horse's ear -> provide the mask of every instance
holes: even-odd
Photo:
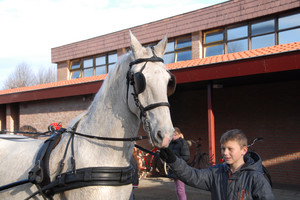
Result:
[[[130,39],[130,46],[134,56],[136,59],[142,56],[143,55],[142,50],[142,46],[135,36],[133,35],[131,31],[129,31]]]
[[[168,44],[167,33],[164,38],[154,47],[154,51],[155,53],[158,57],[162,57],[164,54],[166,50],[167,42]]]

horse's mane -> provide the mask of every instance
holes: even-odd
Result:
[[[115,66],[113,70],[108,73],[100,89],[96,94],[93,101],[92,102],[88,109],[79,115],[72,119],[70,123],[69,124],[69,128],[72,128],[80,119],[86,115],[92,110],[96,103],[100,101],[101,98],[105,98],[106,95],[109,95],[114,92],[119,92],[119,88],[121,84],[125,84],[126,74],[128,70],[129,64],[131,60],[132,54],[132,52],[128,52],[120,57]]]

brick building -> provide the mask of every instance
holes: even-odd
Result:
[[[164,59],[168,67],[177,79],[177,88],[175,94],[170,97],[171,113],[174,125],[180,127],[186,138],[195,140],[201,136],[203,142],[202,152],[208,152],[215,157],[217,163],[220,156],[219,141],[221,134],[230,129],[237,128],[242,129],[250,139],[257,137],[265,138],[264,142],[256,144],[255,148],[260,154],[271,174],[275,184],[293,185],[300,186],[300,122],[300,0],[233,0],[219,4],[139,26],[129,28],[144,46],[156,43],[167,33],[169,41],[166,54]],[[0,129],[17,130],[25,125],[30,125],[43,132],[51,122],[61,122],[66,126],[71,119],[86,109],[101,85],[106,75],[120,56],[129,50],[129,29],[54,48],[51,53],[53,63],[57,64],[58,82],[22,88],[0,91]],[[195,153],[194,145],[190,152]],[[142,143],[147,146],[147,142]]]

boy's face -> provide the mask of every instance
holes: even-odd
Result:
[[[244,164],[243,156],[247,153],[247,148],[246,146],[242,147],[239,145],[237,141],[233,140],[230,140],[221,145],[221,153],[224,159],[227,164],[236,166],[237,167]]]

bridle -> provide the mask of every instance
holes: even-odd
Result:
[[[151,104],[144,107],[141,103],[138,97],[138,95],[144,91],[146,87],[146,80],[144,74],[142,73],[146,66],[148,62],[160,62],[164,63],[164,60],[161,58],[156,56],[156,55],[152,46],[152,50],[153,56],[149,58],[143,58],[137,59],[129,63],[129,69],[127,73],[127,103],[128,105],[129,92],[129,88],[130,84],[133,88],[133,93],[130,94],[132,95],[136,105],[140,111],[140,120],[143,122],[145,130],[148,134],[150,137],[152,144],[154,144],[153,139],[151,135],[151,126],[146,112],[161,106],[165,106],[170,107],[170,104],[167,102],[160,102]],[[171,88],[169,93],[168,94],[168,96],[174,93],[175,88],[176,84],[176,79],[174,75],[167,70],[167,71],[171,76],[171,78],[168,85],[168,91],[170,87]],[[132,65],[136,65],[141,63],[145,63],[142,67],[139,72],[135,72],[137,73],[132,72]]]

